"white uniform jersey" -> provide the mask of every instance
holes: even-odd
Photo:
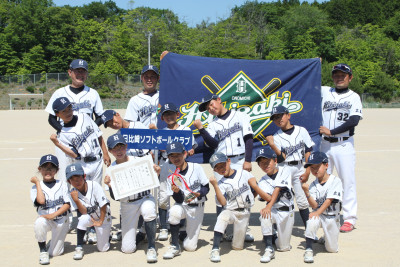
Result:
[[[245,153],[245,149],[244,136],[250,134],[254,134],[250,123],[250,119],[248,115],[242,112],[239,112],[235,110],[230,110],[231,114],[224,120],[220,119],[217,117],[209,124],[207,130],[211,137],[213,137],[217,139],[219,143],[217,148],[215,152],[220,152],[228,156],[233,156],[243,154]]]
[[[71,189],[71,191],[78,191],[78,197],[83,206],[85,206],[87,210],[87,214],[91,216],[95,220],[99,220],[101,211],[100,210],[102,206],[107,205],[107,208],[105,220],[109,219],[110,215],[109,201],[106,197],[101,185],[96,182],[86,180],[87,186],[87,190],[86,195],[84,195],[74,188]],[[75,202],[72,200],[72,210],[74,211],[78,209]]]
[[[44,215],[51,214],[55,212],[59,209],[66,203],[71,203],[69,195],[68,188],[67,184],[61,181],[57,180],[55,184],[52,188],[47,187],[47,185],[43,181],[39,182],[45,197],[45,204],[41,205],[37,207],[37,211],[39,216]],[[37,188],[35,184],[31,190],[30,194],[32,202],[35,203],[37,196]],[[67,215],[67,212],[63,214],[58,216],[54,220],[60,219]]]
[[[187,171],[185,175],[182,175],[182,177],[185,181],[188,187],[194,192],[199,192],[202,186],[208,185],[209,181],[203,169],[200,164],[189,162],[187,162],[188,166],[187,167]],[[175,169],[171,170],[172,164],[164,164],[162,167],[161,175],[165,175],[168,176],[175,172]],[[172,184],[170,179],[167,179],[167,194],[171,196],[174,194],[171,188]],[[189,203],[192,204],[202,203],[206,201],[206,197],[202,197],[200,200],[196,198]],[[181,188],[181,190],[184,194],[186,196],[190,194],[190,191],[185,188]],[[182,205],[187,205],[184,201]],[[183,182],[183,187],[186,187]]]
[[[218,181],[218,186],[221,192],[224,196],[226,200],[226,204],[225,209],[230,210],[234,210],[240,208],[251,208],[254,204],[254,196],[248,183],[249,179],[255,177],[251,173],[245,170],[241,169],[237,169],[235,174],[233,178],[229,178],[223,177]],[[220,204],[217,200],[217,204],[220,205]]]
[[[117,201],[124,202],[128,202],[132,200],[139,199],[150,194],[150,190],[148,190],[123,198],[122,198]],[[139,158],[133,156],[128,156],[128,161],[133,161]],[[109,168],[107,168],[106,173],[106,175],[110,176],[110,173]],[[116,161],[113,161],[110,167],[113,166],[117,165]]]
[[[148,149],[129,149],[127,152],[128,156],[132,156],[137,157],[135,156],[141,157],[146,155],[151,151]],[[149,129],[144,124],[139,121],[130,121],[129,124],[128,128],[131,129]],[[120,133],[120,130],[118,130],[117,133]]]
[[[341,204],[343,193],[343,188],[341,180],[337,177],[333,175],[330,175],[326,183],[321,185],[317,179],[311,183],[309,190],[310,196],[314,198],[318,204],[319,209],[323,203],[328,199],[334,199],[338,201],[333,201],[331,205],[322,213],[325,215],[338,215],[341,210]]]
[[[322,104],[322,110],[323,126],[324,126],[331,130],[336,128],[340,126],[347,121],[349,117],[355,115],[360,116],[360,119],[362,119],[362,104],[359,95],[353,91],[349,89],[347,93],[338,94],[335,89],[327,86],[321,86]],[[333,137],[349,137],[350,135],[349,131],[348,131],[332,136]]]
[[[101,153],[101,149],[98,138],[103,135],[101,131],[94,121],[86,114],[78,114],[77,117],[78,117],[76,125],[72,127],[63,127],[61,131],[58,135],[58,140],[66,146],[74,149],[80,154],[81,158],[89,156],[99,156]]]
[[[179,125],[177,129],[173,129],[176,130],[182,130],[191,131],[192,133],[192,130],[188,127],[181,125]],[[198,145],[194,137],[193,133],[192,134],[192,148],[195,149]],[[163,151],[161,154],[161,156],[165,159],[167,159],[167,155],[166,151]],[[164,128],[162,129],[164,130],[171,130],[170,128],[166,127]]]
[[[284,132],[280,129],[274,134],[274,142],[278,149],[284,152],[286,156],[285,162],[296,161],[300,161],[304,158],[306,146],[309,148],[315,145],[306,129],[300,126],[294,125],[294,131],[289,135]]]
[[[267,175],[263,176],[258,183],[258,185],[263,191],[272,196],[273,192],[276,187],[280,187],[281,189],[278,197],[276,201],[273,206],[275,208],[280,208],[285,206],[290,208],[294,204],[292,191],[291,190],[291,174],[290,170],[286,167],[278,167],[278,171],[274,179]]]
[[[104,112],[102,103],[99,95],[97,91],[87,86],[85,86],[81,93],[76,94],[72,92],[69,85],[55,91],[51,97],[47,105],[45,110],[49,113],[55,116],[52,106],[54,101],[58,98],[63,97],[67,97],[72,104],[72,108],[75,115],[81,113],[85,113],[91,116],[94,112],[97,116],[101,116]]]
[[[150,96],[145,94],[142,92],[132,97],[129,101],[124,119],[130,121],[140,121],[148,128],[151,123],[157,124],[157,112],[159,100],[159,95],[158,90],[154,95]]]

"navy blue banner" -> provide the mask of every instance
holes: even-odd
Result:
[[[234,109],[249,114],[254,134],[254,141],[253,158],[258,149],[267,144],[265,137],[275,133],[278,129],[270,119],[272,109],[276,106],[283,105],[287,107],[292,115],[290,123],[306,127],[318,149],[320,140],[319,129],[322,120],[321,107],[321,67],[320,58],[292,60],[247,60],[212,58],[181,55],[173,53],[168,53],[161,62],[160,89],[160,104],[173,103],[180,109],[179,124],[195,129],[192,125],[194,120],[201,119],[205,126],[214,118],[206,112],[202,113],[198,111],[198,107],[207,91],[217,94],[228,109]],[[213,151],[206,147],[198,132],[194,131],[196,140],[199,145],[194,156],[190,157],[190,161],[201,162],[207,162]],[[159,129],[165,127],[165,123],[159,117],[158,124]]]

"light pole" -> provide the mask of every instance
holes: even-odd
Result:
[[[148,33],[146,35],[148,39],[148,65],[150,65],[150,39],[152,36],[152,34],[149,30]]]

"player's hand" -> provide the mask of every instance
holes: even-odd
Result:
[[[99,220],[95,220],[92,218],[91,217],[92,225],[92,226],[97,227],[98,227],[102,226],[103,222],[104,221]]]
[[[108,153],[104,153],[103,158],[104,163],[107,167],[110,166],[111,162],[111,161],[110,157]]]
[[[316,212],[311,212],[309,215],[309,219],[313,218],[316,217],[314,218],[319,218],[319,214]]]
[[[111,187],[110,183],[111,181],[110,177],[107,175],[106,175],[104,179],[104,184],[105,184],[109,187]]]
[[[302,188],[305,193],[309,193],[309,184],[305,182],[302,182],[301,187],[302,185]]]
[[[266,139],[269,145],[271,146],[271,143],[273,146],[274,142],[274,138],[273,135],[270,135],[266,137]]]
[[[328,128],[324,126],[320,126],[319,130],[320,134],[327,136],[330,136],[331,134],[331,132]]]
[[[193,126],[199,130],[203,128],[203,124],[202,124],[201,120],[198,119],[193,122]]]
[[[180,190],[180,188],[175,185],[172,185],[171,188],[173,192],[178,193]]]
[[[57,135],[56,134],[52,134],[50,137],[50,140],[56,145],[58,145],[59,141],[58,143]]]
[[[154,164],[153,167],[155,171],[157,174],[158,175],[160,175],[161,169],[162,168],[158,165]]]
[[[73,201],[76,202],[79,200],[79,196],[78,198],[79,195],[77,190],[72,190],[70,194]]]
[[[190,149],[190,151],[189,149],[187,153],[188,155],[189,156],[195,155],[194,154],[194,149]]]
[[[154,123],[150,123],[152,124],[149,124],[149,129],[157,129],[157,127]]]
[[[198,192],[193,192],[192,194],[195,196],[189,199],[187,199],[187,203],[189,203],[194,200],[200,196],[200,193]]]
[[[213,186],[217,186],[218,182],[215,176],[211,176],[209,179],[209,181]]]
[[[271,218],[271,208],[267,205],[265,208],[261,209],[260,213],[263,218],[267,218],[267,219]]]
[[[169,53],[170,52],[166,50],[162,52],[160,56],[160,62],[162,60],[165,55]]]
[[[310,173],[308,172],[304,172],[300,177],[300,179],[299,177],[301,183],[307,183],[307,182],[309,178]]]
[[[55,218],[54,213],[50,214],[43,215],[39,216],[42,217],[48,220],[53,220]]]
[[[32,183],[36,184],[40,182],[40,180],[35,176],[31,178],[30,181]]]
[[[251,162],[249,162],[245,161],[243,165],[243,169],[249,172],[253,171],[252,170],[252,166]]]

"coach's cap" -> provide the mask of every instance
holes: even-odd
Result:
[[[70,107],[71,103],[69,99],[65,97],[62,97],[58,98],[53,102],[52,107],[54,112],[59,112],[65,110],[69,105]]]
[[[55,156],[51,154],[47,154],[49,155],[45,155],[41,157],[40,161],[39,166],[41,166],[47,163],[51,163],[57,167],[59,166],[59,162],[56,156]]]
[[[185,148],[182,143],[178,142],[173,142],[169,144],[168,144],[166,148],[166,152],[168,156],[169,155],[173,153],[183,153],[185,150]]]
[[[303,166],[306,168],[310,166],[310,165],[324,163],[328,163],[328,159],[327,155],[323,152],[317,151],[311,153],[308,159],[308,162]]]
[[[71,178],[72,176],[77,175],[84,175],[84,171],[82,165],[79,163],[73,163],[75,164],[68,165],[66,169],[66,178],[67,180]]]
[[[278,106],[273,108],[271,114],[270,119],[273,120],[274,115],[283,114],[288,114],[289,112],[288,108],[287,108],[284,106]]]
[[[168,103],[164,104],[161,108],[161,115],[163,115],[163,113],[169,111],[178,112],[178,108],[174,105],[176,104],[171,103]]]
[[[126,145],[127,144],[125,139],[121,134],[117,133],[118,134],[114,134],[108,137],[107,142],[107,146],[109,149],[113,149],[117,144],[122,144]]]
[[[277,158],[277,154],[269,147],[264,147],[266,148],[262,148],[257,152],[256,157],[256,162],[258,162],[258,160],[262,158],[273,159]]]
[[[145,74],[144,73],[151,70],[152,71],[154,71],[158,76],[159,74],[159,72],[157,67],[153,65],[148,65],[144,66],[141,72],[141,74]]]
[[[336,71],[340,71],[345,73],[349,73],[347,74],[352,75],[352,70],[349,65],[342,63],[340,63],[338,64],[334,66],[333,66],[332,70],[332,74]]]
[[[220,163],[225,163],[228,159],[228,158],[225,154],[218,152],[217,152],[213,154],[210,159],[209,162],[212,168],[214,169],[217,164]]]
[[[113,118],[116,113],[114,110],[106,110],[102,115],[101,117],[105,128],[107,128],[107,125],[106,125],[108,121],[112,120]]]
[[[70,67],[70,69],[75,69],[82,68],[86,70],[87,72],[88,70],[88,64],[85,60],[81,59],[75,59],[71,62]]]
[[[202,102],[199,106],[199,111],[202,112],[206,111],[207,110],[207,106],[210,101],[213,100],[220,98],[216,95],[214,93],[213,95],[210,91],[206,96],[202,98]]]

